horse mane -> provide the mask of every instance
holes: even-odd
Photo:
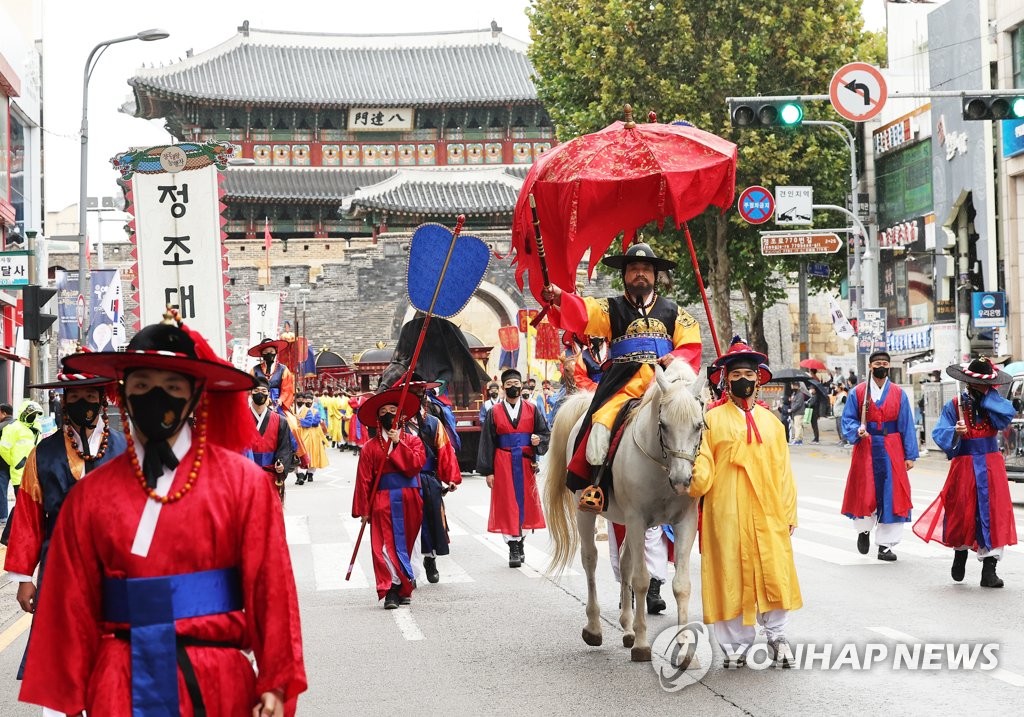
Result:
[[[698,379],[697,375],[685,360],[677,359],[664,369],[666,379],[672,383],[681,382],[684,390],[671,392],[667,397],[668,400],[662,402],[661,409],[667,421],[680,422],[692,425],[703,420],[703,406],[690,390],[690,386]],[[640,403],[628,414],[627,420],[633,420],[638,412],[654,400],[656,394],[660,395],[657,381],[653,380],[648,388]]]

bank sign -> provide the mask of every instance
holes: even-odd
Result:
[[[974,326],[980,328],[1005,327],[1007,322],[1005,292],[972,292],[972,318]]]

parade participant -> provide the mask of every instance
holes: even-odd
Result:
[[[612,426],[623,404],[631,398],[640,398],[654,379],[654,364],[668,365],[676,357],[688,361],[695,372],[699,372],[701,348],[699,327],[694,319],[672,301],[657,294],[655,286],[657,272],[673,270],[677,263],[656,256],[649,245],[640,242],[629,247],[625,254],[605,257],[601,263],[621,271],[625,290],[624,295],[607,299],[583,298],[554,286],[544,287],[543,298],[559,308],[553,311],[555,321],[564,329],[580,335],[601,336],[611,343],[611,366],[603,375],[578,438],[582,445],[584,433],[589,433],[585,446],[586,462],[597,469],[607,461]],[[584,490],[579,503],[582,510],[592,510],[592,506],[605,504],[604,490],[593,481],[603,479],[604,472],[591,469],[592,475],[582,475],[570,470],[567,486],[572,490]]]
[[[487,399],[482,402],[479,413],[479,422],[482,427],[486,417],[487,412],[495,405],[500,403],[500,384],[496,381],[490,381],[487,386]]]
[[[218,358],[204,339],[169,316],[166,322],[145,327],[129,343],[126,351],[77,354],[64,359],[67,372],[95,372],[120,381],[120,401],[133,426],[125,453],[97,470],[68,493],[47,556],[46,581],[34,622],[20,699],[71,715],[187,715],[276,717],[294,713],[296,696],[306,689],[297,600],[280,502],[262,471],[240,453],[253,440],[245,393],[255,385],[252,377]],[[257,673],[243,650],[254,653]]]
[[[525,560],[523,531],[546,528],[536,483],[535,459],[546,452],[550,431],[543,417],[531,403],[519,399],[523,386],[521,373],[515,369],[507,369],[500,374],[505,396],[504,400],[489,411],[481,429],[476,471],[485,476],[487,485],[491,490],[488,532],[501,533],[509,549],[509,567],[519,568]]]
[[[897,558],[892,548],[900,542],[904,524],[911,520],[911,494],[908,472],[914,465],[919,453],[912,410],[908,398],[900,388],[890,382],[888,377],[890,357],[887,351],[876,351],[869,356],[870,379],[858,385],[847,400],[842,421],[842,436],[854,444],[841,513],[853,519],[857,534],[857,549],[862,554],[867,554],[870,547],[870,531],[877,526],[875,537],[879,560],[894,562]]]
[[[745,665],[746,653],[755,640],[755,620],[766,632],[770,652],[778,666],[791,667],[795,659],[785,635],[789,612],[802,606],[790,537],[797,523],[796,491],[784,429],[769,409],[756,400],[758,388],[771,378],[766,356],[755,351],[736,338],[727,352],[713,363],[726,371],[725,388],[729,401],[706,412],[706,428],[689,491],[691,496],[703,498],[701,574],[704,623],[713,624],[716,637],[726,656],[726,667]]]
[[[429,583],[438,583],[440,578],[436,563],[436,557],[450,554],[446,517],[443,501],[444,494],[455,490],[462,480],[457,454],[439,418],[430,412],[432,406],[428,392],[437,385],[437,382],[410,382],[408,390],[420,399],[420,409],[410,420],[424,446],[426,461],[420,473],[420,487],[423,500],[423,519],[420,539],[417,543],[413,561],[414,566],[421,560]]]
[[[327,412],[328,437],[332,447],[338,449],[343,445],[344,439],[343,425],[344,419],[343,412],[342,395],[339,391],[336,395],[332,389],[328,388],[321,400],[323,406]]]
[[[13,488],[16,501],[20,490],[22,479],[29,456],[41,438],[41,425],[42,407],[34,401],[26,400],[19,407],[16,420],[5,426],[0,434],[0,458],[10,466],[10,483]],[[14,519],[13,509],[0,536],[0,545],[8,545]]]
[[[249,400],[251,413],[255,421],[258,437],[250,448],[253,460],[264,470],[271,479],[280,498],[283,502],[285,494],[285,485],[288,473],[293,465],[294,454],[291,442],[292,438],[287,423],[281,415],[269,409],[270,397],[269,385],[266,378],[256,378],[256,385],[251,391]]]
[[[261,360],[251,371],[253,376],[267,379],[270,389],[270,398],[272,407],[276,410],[291,411],[295,395],[294,375],[290,369],[277,359],[279,354],[289,343],[282,339],[267,339],[249,349],[248,354]]]
[[[395,609],[401,604],[409,604],[415,585],[415,577],[411,559],[420,531],[423,514],[423,501],[419,489],[420,477],[426,458],[423,444],[418,437],[408,432],[405,421],[396,424],[399,402],[403,400],[401,387],[384,391],[366,398],[358,410],[359,423],[377,430],[377,435],[363,445],[358,462],[352,512],[353,518],[360,518],[370,523],[372,557],[378,600],[384,599],[384,609]],[[420,402],[414,394],[406,392],[400,413],[404,416],[416,415]]]
[[[967,390],[947,402],[932,433],[933,439],[951,460],[947,479],[939,495],[914,525],[914,532],[925,541],[934,540],[955,550],[951,576],[956,583],[963,581],[969,550],[974,550],[982,564],[981,587],[1002,588],[1005,582],[996,574],[997,562],[1002,559],[1004,548],[1017,543],[1015,519],[1004,458],[997,444],[996,434],[1009,425],[1016,412],[1010,401],[1000,395],[995,387],[1012,381],[1011,375],[996,368],[989,357],[980,357],[973,360],[965,370],[955,363],[945,369],[948,375],[967,384]]]
[[[338,448],[342,450],[354,450],[354,443],[352,435],[352,427],[354,410],[351,403],[351,396],[347,391],[341,390],[336,395],[336,403],[341,419],[341,428],[342,440],[339,441]]]
[[[543,415],[548,426],[551,426],[555,409],[555,403],[554,390],[551,381],[543,380],[541,394],[537,396],[535,400],[537,408]]]
[[[608,359],[606,343],[603,336],[594,336],[590,338],[589,344],[580,351],[575,363],[574,374],[576,384],[579,389],[585,391],[596,391]]]
[[[88,473],[122,453],[126,444],[122,433],[109,427],[106,413],[107,399],[105,387],[112,382],[108,379],[88,374],[59,373],[56,381],[30,387],[61,391],[61,414],[65,419],[63,429],[44,438],[28,456],[22,481],[18,508],[18,521],[13,527],[4,566],[12,580],[18,583],[17,602],[25,612],[34,613],[45,570],[46,557],[60,508],[74,484]],[[19,680],[24,674],[24,657],[18,673]],[[38,566],[39,572],[37,582],[33,582],[33,576]]]
[[[324,444],[326,428],[311,392],[303,392],[296,396],[296,410],[295,415],[299,425],[299,439],[305,451],[305,459],[297,472],[296,485],[300,486],[307,482],[313,482],[315,470],[329,466]]]

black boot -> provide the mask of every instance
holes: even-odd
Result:
[[[951,576],[954,581],[961,582],[965,576],[965,568],[968,556],[968,550],[954,550],[954,560],[951,569]]]
[[[423,566],[429,583],[439,583],[439,573],[436,566],[436,558],[427,556],[423,560]]]
[[[296,481],[294,485],[299,486],[303,485],[304,481],[304,472],[296,472]]]
[[[520,541],[508,541],[509,555],[509,559],[508,563],[510,568],[518,568],[522,566],[522,558],[519,549]]]
[[[889,562],[898,560],[896,554],[888,547],[883,546],[879,546],[878,551],[877,558],[880,560]]]
[[[384,609],[389,610],[398,608],[400,604],[399,586],[393,584],[384,597]]]
[[[308,483],[312,483],[314,478],[314,472],[309,470],[306,474],[306,480]]]
[[[983,559],[983,565],[980,585],[983,587],[1000,588],[1004,586],[1003,580],[998,577],[996,573],[997,558],[993,557],[987,557]]]
[[[666,609],[666,603],[660,594],[661,582],[656,578],[651,577],[649,588],[646,598],[647,610],[647,614],[659,614]]]
[[[870,544],[870,531],[859,532],[857,543],[858,552],[865,555],[869,552]]]

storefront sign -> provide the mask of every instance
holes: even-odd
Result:
[[[903,354],[916,354],[933,350],[933,341],[932,328],[931,325],[894,330],[887,332],[887,343],[889,352],[894,355]]]

